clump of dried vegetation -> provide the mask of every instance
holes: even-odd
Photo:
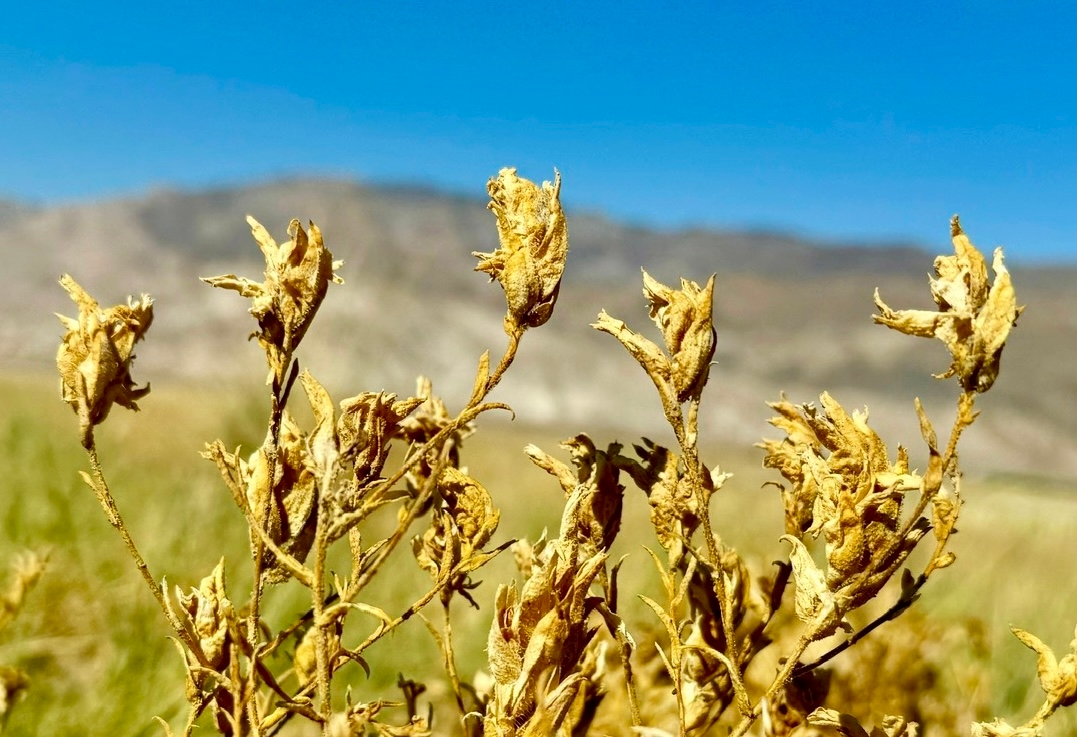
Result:
[[[499,490],[489,491],[462,464],[462,446],[484,413],[509,407],[488,398],[513,363],[523,336],[551,319],[568,253],[568,230],[559,199],[560,179],[538,186],[505,168],[488,185],[501,248],[476,255],[481,270],[505,290],[507,347],[497,362],[482,354],[468,403],[453,413],[421,377],[413,397],[369,390],[336,402],[310,370],[300,368],[297,351],[330,286],[343,280],[317,226],[293,220],[282,244],[253,218],[247,219],[267,265],[261,282],[229,274],[203,280],[247,299],[268,364],[268,420],[262,444],[251,450],[210,442],[202,455],[218,468],[249,538],[250,589],[235,590],[226,579],[224,559],[194,587],[173,589],[150,571],[117,506],[98,456],[95,432],[115,403],[132,410],[150,392],[132,379],[133,348],[153,322],[153,301],[147,296],[105,309],[68,275],[60,281],[77,306],[57,356],[64,400],[75,410],[91,472],[82,473],[171,627],[186,676],[182,687],[190,707],[183,735],[199,726],[227,735],[271,735],[306,724],[323,735],[733,734],[897,737],[917,734],[916,714],[877,713],[869,728],[827,698],[851,687],[836,677],[832,659],[842,651],[869,652],[880,624],[915,620],[915,626],[886,625],[915,652],[931,631],[913,605],[926,583],[956,562],[949,546],[963,505],[958,440],[976,419],[975,400],[995,383],[1003,346],[1021,311],[1000,249],[990,265],[952,219],[953,255],[937,257],[930,287],[936,310],[893,310],[876,292],[876,322],[905,334],[941,339],[952,359],[941,379],[955,378],[959,388],[953,424],[940,436],[918,401],[914,402],[928,465],[914,470],[904,446],[892,452],[869,424],[867,411],[849,411],[827,392],[813,405],[774,400],[772,424],[782,437],[763,441],[764,464],[782,475],[773,498],[784,507],[784,530],[775,530],[774,566],[756,571],[717,531],[737,520],[712,520],[711,503],[731,477],[701,457],[698,422],[717,340],[711,314],[716,278],[669,287],[643,272],[643,294],[662,341],[655,342],[603,311],[592,326],[618,340],[652,380],[676,444],[597,445],[584,433],[562,442],[565,461],[531,444],[525,454],[564,491],[564,507],[556,537],[497,541]],[[436,712],[423,702],[427,684],[400,679],[398,699],[340,689],[338,675],[348,668],[369,669],[367,650],[413,618],[421,618],[442,652],[447,688]],[[661,583],[659,595],[642,597],[656,626],[632,633],[617,600],[625,560],[610,560],[629,482],[645,493],[655,536],[646,549]],[[1044,704],[1018,727],[1001,719],[971,723],[973,736],[1040,735],[1053,712],[1077,701],[1077,638],[1060,660],[1034,635],[1015,628],[1014,634],[1036,653]],[[373,578],[393,576],[390,553],[408,545],[430,584],[400,611],[386,611],[363,599]],[[492,602],[472,596],[477,571],[506,550],[514,557],[520,580],[499,585]],[[491,625],[485,643],[454,640],[450,610],[463,605],[488,608]],[[309,610],[280,627],[268,624],[276,592],[297,584],[309,592]],[[0,615],[2,628],[42,569],[38,563],[21,565]],[[890,685],[924,686],[911,656],[891,665]],[[23,674],[0,668],[0,712],[27,681]],[[467,676],[457,668],[457,652],[486,649],[488,667]],[[290,410],[300,386],[314,421],[303,427]],[[383,508],[396,514],[388,531],[369,522]],[[346,576],[329,566],[335,551],[345,552]],[[883,690],[885,678],[864,672],[864,687]],[[443,625],[427,619],[430,607],[441,607]],[[838,705],[873,694],[838,698]]]

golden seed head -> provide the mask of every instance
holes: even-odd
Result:
[[[1018,307],[1010,275],[1004,264],[1003,250],[999,247],[994,252],[992,268],[996,275],[993,284],[988,281],[986,262],[982,253],[974,246],[961,228],[957,215],[951,220],[951,232],[955,255],[939,256],[935,261],[936,277],[930,280],[931,291],[939,311],[913,310],[893,310],[884,303],[876,290],[875,302],[881,314],[873,317],[876,322],[906,334],[923,337],[936,337],[946,345],[952,356],[951,366],[937,378],[957,377],[966,392],[984,392],[991,388],[998,375],[1001,354],[1010,331],[1023,309]]]
[[[713,274],[702,289],[697,283],[681,278],[681,289],[673,289],[657,281],[644,271],[643,276],[644,284],[643,293],[648,302],[650,316],[662,333],[671,362],[671,378],[678,400],[683,402],[690,398],[698,398],[707,379],[711,360],[715,350],[715,333],[712,322],[713,294],[715,279]]]
[[[305,334],[325,296],[329,283],[342,283],[342,279],[334,273],[343,263],[332,259],[332,254],[325,246],[321,232],[313,222],[309,222],[309,231],[303,229],[298,219],[293,219],[288,227],[289,241],[278,245],[266,229],[249,215],[247,221],[265,259],[265,281],[258,283],[232,274],[201,278],[204,282],[216,287],[236,291],[251,300],[250,312],[258,322],[259,330],[254,334],[265,351],[270,368],[270,378],[281,384],[291,356]]]
[[[361,487],[377,479],[388,457],[390,443],[396,432],[398,424],[425,400],[421,398],[411,398],[396,401],[396,394],[381,392],[364,392],[340,403],[341,412],[337,424],[340,451],[343,457],[353,459],[355,476]]]
[[[647,299],[651,317],[662,332],[666,348],[665,353],[653,342],[630,329],[623,321],[613,318],[603,310],[591,327],[616,337],[644,369],[655,384],[666,412],[673,412],[673,407],[690,399],[698,400],[706,383],[715,349],[715,335],[712,318],[714,275],[702,289],[697,283],[682,278],[680,290],[675,290],[656,281],[643,271],[644,295]]]
[[[794,406],[784,399],[769,405],[779,413],[770,423],[787,432],[787,439],[765,441],[762,446],[768,451],[763,465],[779,469],[791,485],[781,490],[786,514],[786,536],[791,539],[822,535],[825,541],[827,566],[824,582],[834,597],[840,615],[870,600],[889,577],[883,573],[908,554],[927,529],[922,525],[914,526],[905,538],[900,535],[902,503],[906,492],[924,489],[923,477],[910,472],[906,450],[899,447],[896,460],[891,464],[885,444],[869,425],[867,411],[849,413],[826,392],[820,396],[821,411],[812,405]]]
[[[468,474],[453,466],[446,466],[436,482],[442,504],[431,520],[431,524],[423,534],[413,540],[413,552],[419,565],[437,580],[455,570],[460,574],[465,574],[478,567],[491,556],[482,552],[483,547],[489,542],[498,527],[500,514],[487,490]],[[467,597],[466,591],[459,586],[463,579],[449,583]]]
[[[69,275],[63,275],[60,283],[78,307],[79,315],[75,318],[57,315],[67,330],[62,339],[56,360],[61,379],[61,396],[78,414],[83,445],[92,444],[92,428],[105,420],[114,402],[134,411],[138,409],[136,401],[149,393],[150,385],[138,389],[130,375],[134,344],[144,337],[153,320],[153,300],[146,294],[139,301],[129,297],[127,304],[104,309]]]
[[[515,168],[505,168],[489,181],[488,188],[491,199],[488,207],[495,214],[501,248],[491,253],[473,252],[480,261],[474,270],[485,272],[502,285],[509,306],[505,322],[507,333],[516,334],[529,327],[539,327],[551,317],[557,297],[568,251],[568,236],[566,222],[559,199],[561,175],[555,171],[555,183],[544,182],[540,187],[531,181],[517,176]]]
[[[186,595],[176,586],[176,597],[186,615],[192,630],[199,639],[200,646],[210,667],[219,671],[225,666],[228,654],[227,647],[230,620],[235,617],[232,605],[226,594],[223,557],[209,575],[202,579],[197,590],[192,588]]]

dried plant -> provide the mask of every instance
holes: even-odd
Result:
[[[650,377],[677,445],[667,448],[644,437],[628,451],[618,442],[602,448],[582,432],[562,443],[568,463],[531,444],[525,454],[563,490],[564,506],[556,538],[497,542],[499,490],[489,490],[462,465],[462,448],[483,412],[509,407],[487,399],[512,364],[526,330],[543,326],[553,314],[568,253],[568,230],[559,199],[561,177],[539,186],[504,168],[488,185],[501,247],[477,256],[477,267],[505,290],[507,347],[495,366],[482,354],[468,402],[454,414],[421,376],[413,397],[368,390],[337,402],[308,369],[300,370],[297,350],[339,270],[317,226],[293,220],[281,245],[254,218],[247,219],[267,264],[262,282],[227,274],[203,280],[248,298],[268,367],[268,407],[264,441],[252,451],[209,442],[203,455],[215,464],[239,511],[249,541],[250,589],[230,588],[223,559],[194,588],[171,590],[151,574],[120,514],[97,457],[94,431],[115,403],[132,409],[149,392],[131,379],[132,349],[153,322],[150,297],[103,310],[70,276],[60,280],[78,307],[78,318],[60,318],[67,329],[57,359],[65,400],[75,409],[92,473],[84,474],[175,633],[190,711],[182,734],[209,723],[222,735],[274,735],[296,717],[315,724],[323,735],[424,735],[454,731],[469,735],[714,734],[912,736],[918,731],[909,715],[877,716],[870,732],[856,717],[827,706],[828,692],[843,676],[827,666],[834,657],[909,610],[929,579],[956,562],[949,546],[963,503],[957,447],[962,434],[977,418],[974,403],[996,381],[1005,340],[1021,312],[1000,249],[993,258],[994,281],[955,217],[951,225],[955,255],[938,257],[930,286],[938,311],[893,310],[876,294],[877,322],[906,334],[940,338],[952,356],[940,378],[958,378],[956,416],[943,443],[918,400],[914,404],[929,462],[923,472],[912,468],[904,446],[892,451],[869,424],[867,410],[848,410],[827,392],[816,404],[795,404],[783,396],[771,404],[782,439],[763,440],[764,465],[782,474],[779,498],[786,516],[776,566],[761,576],[718,533],[710,504],[731,476],[701,457],[698,421],[718,337],[711,317],[717,278],[667,287],[643,271],[643,294],[661,345],[603,311],[592,327],[617,339]],[[333,690],[340,672],[353,664],[368,670],[367,650],[413,617],[422,617],[440,649],[459,722],[434,725],[418,703],[428,686],[400,679],[400,701]],[[655,624],[632,635],[618,605],[622,561],[610,564],[630,481],[646,495],[658,549],[648,550],[661,582],[659,595],[642,597]],[[468,682],[458,671],[450,608],[460,600],[478,608],[472,575],[507,548],[512,551],[521,579],[497,586],[486,643],[468,643],[469,651],[486,646],[489,671]],[[1046,701],[1020,728],[999,720],[972,724],[976,735],[1039,735],[1050,714],[1077,701],[1077,639],[1061,661],[1034,634],[1013,630],[1035,652]],[[372,579],[390,572],[389,556],[406,541],[430,583],[403,611],[385,611],[364,598]],[[282,584],[293,580],[309,592],[309,612],[273,629],[264,615]],[[297,379],[311,410],[312,425],[304,428],[289,409]],[[853,614],[890,596],[894,603],[856,630]],[[346,550],[350,564],[346,577],[332,573],[328,562],[335,548]],[[930,541],[922,569],[910,570],[910,554],[926,539]],[[371,523],[376,511],[396,510],[389,532]],[[441,628],[427,620],[423,610],[436,599],[444,616]]]
[[[44,572],[47,561],[46,557],[32,553],[26,553],[15,558],[11,565],[11,576],[6,590],[0,598],[0,636],[20,612],[29,593],[36,585]],[[23,695],[29,684],[29,677],[24,671],[17,667],[0,663],[0,733],[3,732],[12,708]]]

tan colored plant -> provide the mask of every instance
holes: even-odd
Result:
[[[20,612],[29,593],[36,585],[44,572],[47,558],[33,553],[26,553],[15,558],[11,565],[11,579],[5,592],[0,597],[0,635],[5,630]],[[30,683],[29,676],[21,669],[10,665],[0,664],[0,733],[2,733],[12,709],[17,702],[24,694]]]
[[[918,472],[901,445],[893,454],[868,422],[867,411],[848,411],[827,392],[817,405],[775,401],[773,424],[785,437],[763,442],[765,465],[781,472],[785,553],[770,575],[760,577],[716,531],[709,506],[731,476],[701,459],[698,419],[717,341],[712,315],[716,279],[666,286],[643,272],[643,293],[662,346],[602,311],[593,327],[616,338],[651,378],[677,445],[669,449],[644,438],[629,455],[618,442],[600,448],[583,433],[563,442],[569,464],[532,445],[526,455],[560,485],[565,501],[557,538],[494,543],[500,519],[496,496],[461,464],[461,450],[481,414],[508,406],[486,400],[513,362],[525,331],[547,323],[555,306],[568,251],[567,224],[559,202],[560,180],[537,185],[504,168],[488,186],[500,241],[497,251],[473,255],[505,292],[507,348],[494,368],[482,354],[469,400],[455,415],[421,377],[413,398],[366,390],[337,403],[309,370],[299,368],[297,350],[339,270],[317,226],[291,221],[288,241],[279,245],[256,220],[247,218],[267,264],[263,281],[227,275],[204,280],[248,298],[269,369],[265,440],[253,450],[227,448],[219,439],[206,447],[246,524],[252,574],[250,591],[229,589],[223,559],[196,587],[172,593],[149,572],[118,511],[97,457],[94,430],[115,402],[133,409],[150,388],[137,388],[130,374],[133,347],[153,321],[149,297],[105,310],[68,276],[61,281],[80,310],[77,319],[61,318],[67,330],[57,359],[65,400],[75,409],[93,473],[84,475],[171,625],[186,667],[187,735],[206,712],[223,735],[274,735],[297,716],[316,725],[322,735],[429,735],[435,729],[417,705],[426,685],[401,680],[402,702],[333,693],[334,678],[351,663],[367,669],[366,650],[438,600],[445,618],[441,629],[423,617],[440,650],[464,735],[581,735],[601,729],[642,734],[811,734],[823,729],[857,737],[915,735],[917,727],[902,716],[884,716],[869,733],[856,718],[826,707],[830,660],[910,608],[931,576],[955,563],[948,545],[963,504],[957,448],[962,432],[975,421],[974,402],[997,378],[1002,348],[1020,312],[999,250],[990,283],[984,260],[953,219],[954,256],[939,257],[931,284],[938,311],[891,310],[876,293],[877,321],[900,332],[942,339],[953,359],[941,378],[957,377],[961,389],[948,439],[941,444],[919,401],[914,402],[929,465]],[[620,562],[609,566],[610,549],[620,530],[627,481],[645,492],[660,552],[651,551],[662,594],[643,598],[659,624],[642,649],[618,609]],[[471,575],[510,545],[522,579],[497,588],[488,637],[489,677],[468,682],[457,670],[450,609],[458,597],[477,607]],[[1054,710],[1077,701],[1076,651],[1059,660],[1034,635],[1014,630],[1037,655],[1046,703],[1019,729],[1000,721],[973,725],[974,735],[1037,735]],[[390,570],[388,556],[406,540],[430,583],[402,612],[386,612],[363,598],[372,579]],[[309,592],[310,610],[284,627],[269,629],[264,614],[280,584],[294,579]],[[854,633],[849,615],[890,595],[895,603]],[[288,408],[298,379],[314,422],[304,428]],[[344,578],[329,571],[330,549],[346,546],[351,568]],[[908,569],[911,552],[930,534],[933,545],[919,574]],[[396,509],[395,526],[378,536],[371,516],[383,508]],[[805,663],[809,646],[826,641],[829,649]],[[400,466],[388,471],[393,445],[403,445]],[[394,708],[407,714],[388,723]]]

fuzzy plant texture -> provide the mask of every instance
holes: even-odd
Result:
[[[996,381],[1006,340],[1021,312],[1000,248],[988,264],[954,217],[950,225],[954,254],[937,257],[929,286],[936,310],[893,310],[876,291],[877,323],[910,336],[938,338],[952,359],[938,378],[957,381],[956,409],[951,427],[939,433],[918,400],[911,402],[929,462],[923,470],[912,468],[905,447],[891,449],[870,425],[867,411],[848,410],[827,392],[815,403],[795,403],[782,396],[771,403],[776,438],[761,441],[765,466],[781,474],[769,499],[784,510],[784,529],[774,529],[773,565],[756,570],[717,530],[711,504],[731,476],[703,458],[698,423],[718,338],[712,319],[716,277],[666,286],[643,271],[642,291],[657,341],[603,311],[592,326],[617,340],[652,381],[675,443],[597,444],[583,432],[561,443],[561,457],[529,444],[525,454],[564,494],[559,530],[534,540],[498,540],[500,491],[487,489],[462,464],[462,447],[485,413],[510,408],[490,399],[530,329],[541,329],[555,310],[570,243],[558,176],[539,186],[506,167],[487,184],[500,248],[477,256],[476,267],[504,290],[506,349],[498,360],[481,354],[467,404],[451,411],[421,376],[413,397],[368,390],[337,401],[299,360],[300,345],[340,269],[316,225],[293,220],[280,244],[254,217],[247,218],[266,265],[262,280],[227,274],[203,280],[246,299],[267,364],[264,440],[253,450],[210,441],[204,451],[236,508],[234,529],[246,542],[247,587],[230,586],[224,558],[194,586],[170,588],[158,572],[168,561],[146,562],[111,490],[94,437],[115,403],[133,410],[150,392],[132,378],[133,349],[151,327],[154,303],[149,296],[104,308],[69,275],[61,279],[79,314],[60,318],[66,331],[57,356],[63,399],[74,410],[90,470],[82,474],[169,625],[185,676],[175,684],[190,707],[183,723],[157,719],[165,735],[432,735],[827,735],[895,737],[918,735],[917,715],[877,713],[867,725],[827,700],[840,690],[830,671],[837,654],[869,650],[893,620],[908,620],[925,585],[957,563],[950,546],[964,503],[957,455],[962,433],[977,420],[976,401]],[[376,668],[367,651],[414,618],[423,621],[442,656],[444,677],[419,683],[400,677],[393,695],[340,686],[348,670]],[[1033,634],[1016,628],[1013,633],[1034,652],[1044,700],[1035,714],[966,723],[962,730],[977,737],[1039,736],[1055,710],[1077,702],[1077,638],[1061,658]],[[618,599],[619,581],[634,569],[610,558],[631,483],[645,495],[654,534],[635,558],[653,567],[661,586],[642,597],[653,626],[632,629]],[[373,580],[392,578],[400,565],[417,565],[429,578],[404,607],[387,612],[366,597]],[[0,629],[12,618],[45,564],[21,560],[0,610]],[[512,556],[519,575],[497,586],[493,600],[475,600],[475,575],[499,555]],[[490,622],[484,640],[462,642],[452,631],[450,609],[481,606]],[[0,666],[0,715],[14,707],[32,674]],[[290,587],[305,591],[304,610],[283,616],[275,599]],[[457,666],[461,656],[487,661],[468,676]],[[922,638],[931,630],[921,622],[903,631]],[[299,386],[309,407],[293,414]],[[410,549],[414,562],[391,554]]]

